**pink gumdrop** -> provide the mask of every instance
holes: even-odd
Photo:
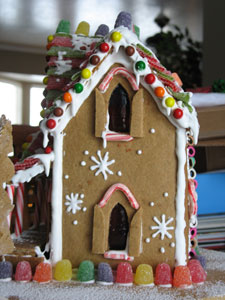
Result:
[[[132,285],[133,283],[133,273],[132,268],[130,264],[126,262],[123,262],[119,264],[117,268],[116,283],[117,283],[124,285]]]
[[[50,263],[46,262],[42,262],[38,264],[36,268],[33,280],[40,283],[46,283],[51,281],[52,279],[52,268]]]
[[[172,274],[170,266],[166,263],[162,263],[157,265],[155,275],[155,284],[158,285],[167,287],[171,287],[172,285]]]
[[[198,260],[197,259],[193,259],[188,262],[188,267],[190,271],[193,284],[194,283],[199,284],[203,283],[206,279],[207,275],[205,271]]]
[[[28,261],[22,261],[18,263],[16,267],[15,278],[16,281],[28,282],[32,280],[32,272],[30,264]]]

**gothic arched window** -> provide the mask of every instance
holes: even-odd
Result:
[[[109,130],[117,132],[120,132],[129,133],[130,129],[130,102],[127,91],[123,88],[121,84],[118,84],[117,86],[112,93],[109,102]]]

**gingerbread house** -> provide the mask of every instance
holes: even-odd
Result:
[[[40,127],[44,135],[43,142],[43,153],[34,155],[28,159],[31,163],[27,169],[18,171],[12,179],[14,183],[28,181],[36,175],[45,171],[47,176],[52,165],[52,216],[50,242],[51,258],[54,264],[63,258],[68,258],[76,268],[81,261],[88,259],[96,263],[106,261],[113,265],[125,260],[136,266],[141,263],[147,263],[155,266],[161,262],[168,262],[171,266],[186,265],[191,248],[190,229],[196,227],[196,203],[194,173],[189,157],[193,156],[192,144],[197,142],[199,127],[195,110],[191,104],[191,93],[185,93],[178,83],[178,79],[161,65],[154,53],[139,40],[137,27],[132,25],[129,15],[122,13],[117,19],[115,27],[110,33],[105,25],[100,26],[94,37],[87,36],[85,24],[79,27],[74,35],[69,32],[69,22],[62,20],[55,34],[48,37],[47,56],[48,65],[46,82],[45,98],[42,104],[44,108],[42,121]],[[49,136],[53,137],[53,143],[49,143]]]

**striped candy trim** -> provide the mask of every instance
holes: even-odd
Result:
[[[133,261],[134,259],[135,258],[126,254],[121,253],[109,252],[105,252],[104,254],[104,258],[111,259],[120,260]]]
[[[124,184],[118,183],[113,185],[112,185],[107,191],[99,203],[99,206],[102,208],[106,205],[112,195],[115,191],[119,190],[123,192],[127,198],[130,204],[133,208],[137,210],[139,207],[139,205],[137,201],[129,189]]]
[[[131,85],[134,91],[136,91],[140,88],[139,87],[137,84],[136,79],[131,72],[129,72],[126,68],[122,67],[117,67],[112,69],[111,69],[103,80],[99,86],[99,90],[103,92],[105,92],[108,88],[111,81],[115,75],[121,75],[127,79]]]

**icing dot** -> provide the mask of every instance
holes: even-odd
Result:
[[[163,195],[164,197],[168,197],[168,192],[164,192]]]
[[[117,174],[118,176],[122,176],[122,172],[120,171],[118,171]]]
[[[64,178],[67,179],[69,178],[69,175],[65,175]]]
[[[161,247],[160,250],[161,253],[165,253],[165,248],[163,247]]]
[[[81,166],[85,166],[86,164],[86,162],[85,161],[81,161]]]
[[[84,153],[84,155],[89,155],[89,151],[87,150],[85,150]]]
[[[142,154],[142,150],[137,150],[137,154],[140,155]]]
[[[154,206],[154,202],[150,202],[149,205],[153,207]]]
[[[150,243],[150,238],[146,238],[145,241],[146,243]]]
[[[77,225],[78,223],[77,219],[76,221],[75,219],[73,222],[74,225]]]
[[[80,194],[80,198],[83,199],[84,198],[84,194]]]
[[[175,247],[175,243],[173,242],[169,245],[173,248]]]
[[[85,207],[83,207],[82,210],[84,212],[88,209]]]
[[[151,128],[150,131],[150,133],[154,134],[155,133],[155,129],[153,128]]]

